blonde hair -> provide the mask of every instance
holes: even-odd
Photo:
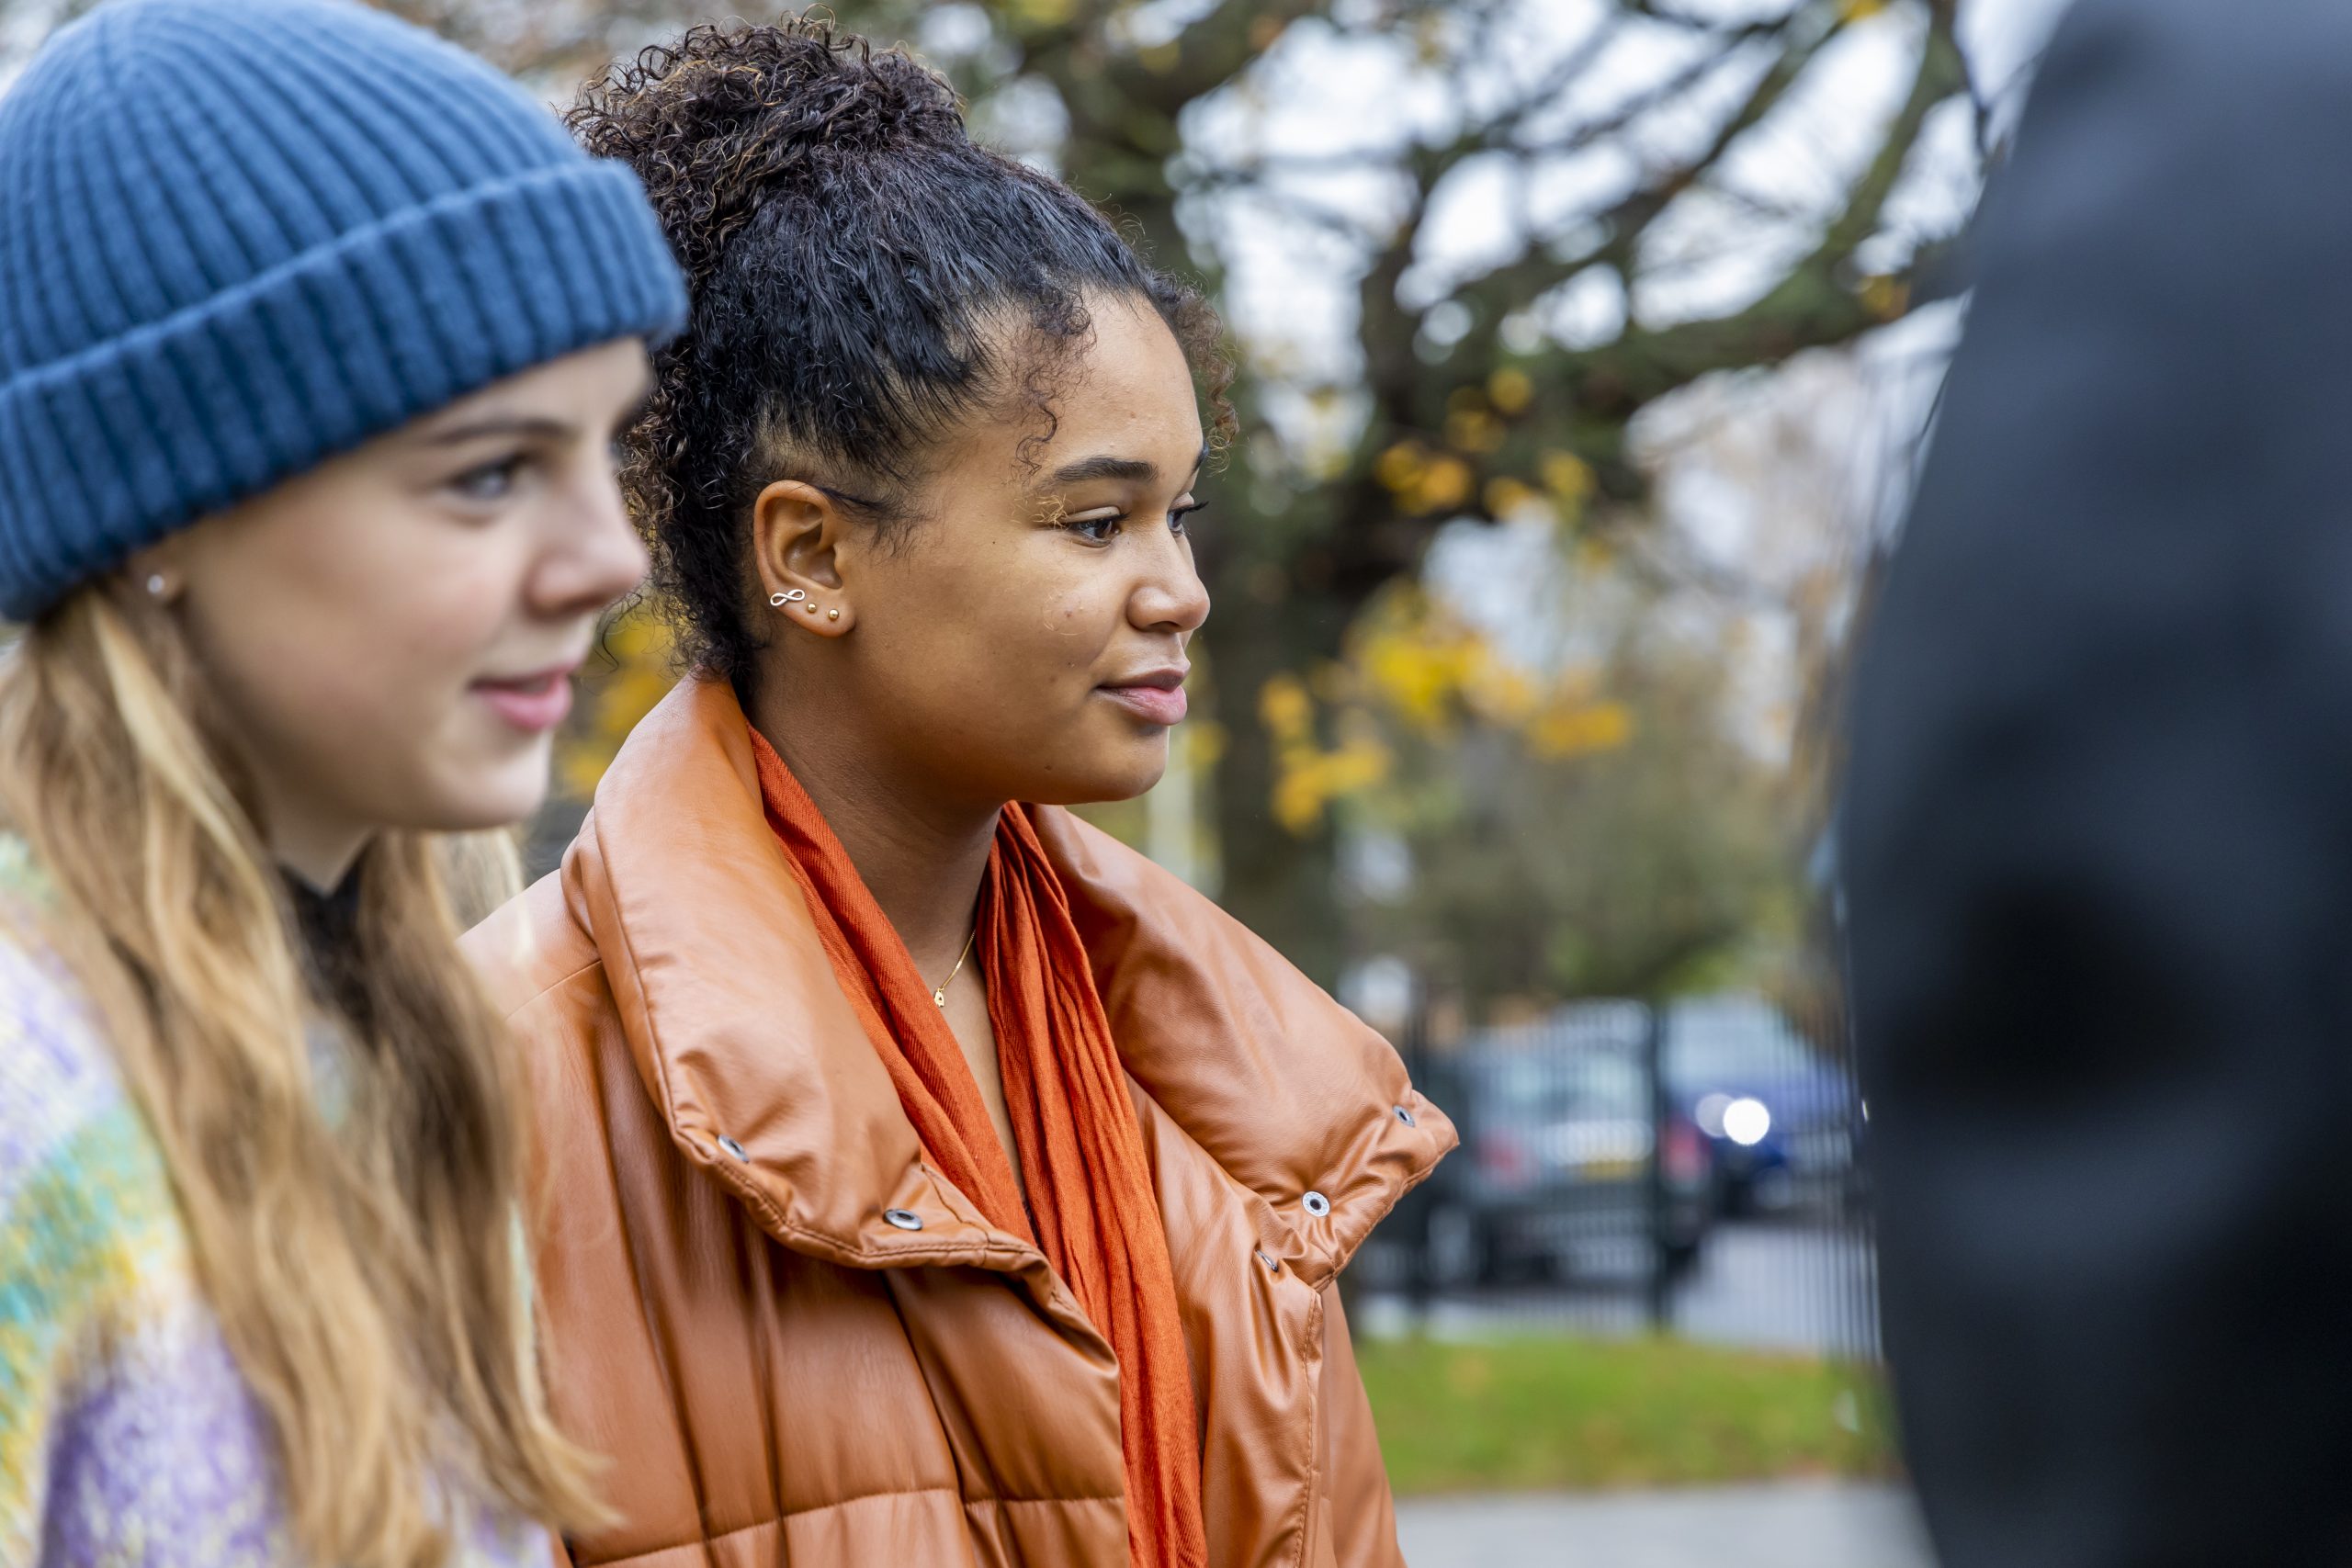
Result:
[[[435,841],[437,865],[455,923],[461,931],[478,924],[526,889],[521,841],[514,831],[503,829],[439,836]]]
[[[58,886],[57,938],[90,991],[126,1081],[162,1149],[207,1295],[246,1380],[275,1425],[295,1540],[311,1560],[364,1568],[426,1568],[449,1553],[443,1483],[461,1479],[560,1529],[599,1523],[586,1458],[550,1426],[537,1383],[516,1247],[525,1092],[497,1019],[462,964],[433,844],[423,834],[380,833],[362,856],[356,1006],[332,1019],[307,985],[281,883],[209,712],[199,671],[168,612],[111,583],[85,586],[28,631],[0,673],[0,809]],[[323,1110],[309,1041],[323,1022],[346,1044]]]

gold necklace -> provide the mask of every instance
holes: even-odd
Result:
[[[944,1010],[946,1000],[946,992],[959,974],[976,944],[978,931],[977,920],[961,955],[948,976],[933,992],[933,1002]]]

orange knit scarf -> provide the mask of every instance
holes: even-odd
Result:
[[[1121,1372],[1122,1434],[1133,1568],[1205,1568],[1194,1402],[1170,1258],[1139,1125],[1100,998],[1061,886],[1023,806],[1002,811],[982,891],[978,952],[1021,1169],[1027,1177],[1028,1207],[957,1041],[902,942],[814,804],[764,738],[752,734],[767,817],[799,882],[835,972],[888,1070],[931,1163],[998,1228],[1036,1245],[1115,1350]]]

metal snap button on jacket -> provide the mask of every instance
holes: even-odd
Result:
[[[748,1162],[749,1157],[743,1147],[735,1140],[729,1136],[720,1135],[717,1140],[720,1148],[739,1161]]]
[[[1400,1105],[1394,1108],[1395,1113],[1400,1122],[1408,1126],[1416,1125],[1415,1118],[1407,1107]]]
[[[1318,1218],[1328,1215],[1331,1206],[1327,1197],[1317,1190],[1309,1190],[1304,1194],[1302,1201],[1304,1206],[1309,1214]]]
[[[923,1228],[923,1221],[920,1215],[910,1211],[893,1208],[885,1211],[884,1217],[888,1224],[902,1230],[910,1231],[919,1231]]]

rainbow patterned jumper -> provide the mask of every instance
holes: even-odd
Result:
[[[158,1147],[122,1085],[71,976],[37,937],[49,895],[21,840],[0,834],[0,1565],[233,1568],[295,1563],[266,1418],[246,1386],[203,1298]],[[451,1563],[468,1568],[547,1568],[549,1543],[538,1527],[466,1501]]]

